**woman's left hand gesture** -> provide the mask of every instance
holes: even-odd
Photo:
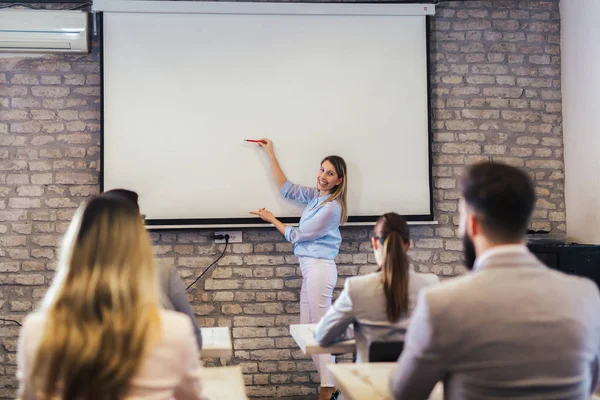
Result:
[[[272,213],[265,208],[262,208],[256,211],[250,212],[250,214],[256,215],[260,217],[263,220],[270,223],[273,223],[276,219]]]

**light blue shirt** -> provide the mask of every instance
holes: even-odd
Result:
[[[335,259],[339,251],[341,240],[340,226],[342,210],[338,201],[332,201],[322,205],[329,195],[319,197],[319,189],[305,187],[286,181],[281,190],[281,194],[286,198],[307,205],[303,212],[297,228],[287,226],[284,235],[286,240],[294,244],[294,254],[299,257],[306,257],[331,260]]]

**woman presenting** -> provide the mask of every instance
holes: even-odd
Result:
[[[333,290],[337,280],[337,269],[334,260],[338,253],[341,243],[340,224],[347,220],[347,170],[345,161],[340,156],[327,156],[321,163],[317,177],[316,188],[303,187],[289,182],[281,169],[274,152],[273,143],[268,139],[262,139],[257,143],[267,151],[275,181],[284,197],[306,205],[297,228],[288,226],[280,221],[264,208],[251,213],[272,224],[283,234],[288,241],[294,244],[294,254],[298,257],[303,278],[300,300],[300,322],[304,324],[316,324],[331,306]],[[319,400],[328,400],[335,390],[333,380],[326,368],[326,364],[335,362],[333,355],[317,355],[312,357],[321,379]]]

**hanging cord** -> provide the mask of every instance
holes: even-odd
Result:
[[[193,281],[186,289],[186,291],[190,289],[197,282],[210,270],[212,266],[216,264],[224,255],[228,246],[229,242],[229,235],[225,235],[225,246],[222,252],[219,257],[208,266],[202,274]]]
[[[18,324],[16,325],[21,326],[23,325],[19,322],[15,320],[11,319],[0,318],[0,321],[4,322],[8,322]]]

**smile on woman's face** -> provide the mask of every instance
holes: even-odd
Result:
[[[344,180],[339,177],[332,163],[327,160],[321,164],[319,172],[317,176],[317,187],[321,194],[329,193],[338,185]]]

